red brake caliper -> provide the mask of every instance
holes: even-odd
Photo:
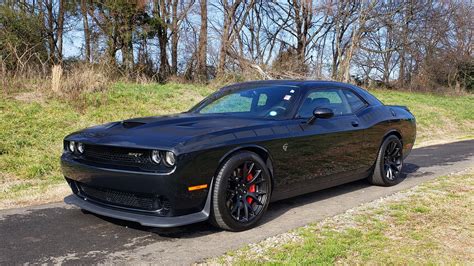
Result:
[[[255,192],[255,184],[252,184],[249,188],[249,190],[247,191],[251,192]],[[247,177],[247,181],[249,181],[253,179],[253,176],[250,172],[249,175]],[[249,198],[248,196],[247,201],[250,205],[251,204],[253,200],[250,196]]]

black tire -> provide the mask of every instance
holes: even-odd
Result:
[[[395,185],[399,183],[404,179],[404,175],[402,174],[403,160],[403,147],[401,142],[399,138],[394,135],[389,135],[383,142],[379,150],[374,168],[373,174],[368,178],[369,182],[375,185],[384,186],[391,186]]]
[[[249,229],[253,227],[260,221],[267,209],[269,204],[271,193],[271,177],[268,169],[265,163],[257,154],[247,151],[242,151],[233,155],[225,161],[219,169],[214,182],[212,193],[211,215],[210,220],[212,224],[225,230],[234,231],[241,231]],[[253,189],[249,188],[253,185]],[[244,166],[247,165],[247,170]]]

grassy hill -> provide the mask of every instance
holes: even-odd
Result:
[[[92,125],[134,117],[175,113],[185,111],[214,90],[210,87],[185,84],[151,84],[143,85],[118,83],[107,91],[85,94],[74,97],[49,97],[37,92],[24,92],[13,95],[2,96],[0,100],[0,209],[43,202],[58,200],[68,192],[60,172],[59,159],[62,149],[62,140],[68,133]],[[373,93],[386,104],[407,105],[418,119],[418,132],[417,145],[431,141],[450,140],[474,137],[474,95],[466,96],[445,96],[384,90],[374,90]]]

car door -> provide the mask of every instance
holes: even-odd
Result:
[[[298,122],[301,129],[294,132],[294,136],[288,144],[288,150],[291,150],[291,167],[293,174],[286,179],[286,184],[279,184],[280,188],[284,190],[284,194],[291,196],[308,192],[331,186],[332,184],[341,183],[359,178],[361,167],[358,162],[364,139],[364,130],[359,127],[359,121],[345,95],[343,88],[319,88],[317,89],[310,89],[304,97],[295,118]],[[313,111],[316,107],[330,108],[334,112],[334,116],[328,119],[318,119],[312,124],[306,123],[311,116]]]

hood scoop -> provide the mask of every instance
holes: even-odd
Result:
[[[122,121],[121,123],[124,128],[128,129],[137,127],[143,125],[147,124],[142,122],[128,121]]]

